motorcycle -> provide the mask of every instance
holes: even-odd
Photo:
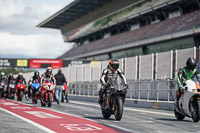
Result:
[[[15,97],[15,81],[13,80],[12,79],[9,83],[8,88],[8,95],[10,99],[14,99]]]
[[[184,86],[183,93],[179,99],[179,103],[178,105],[174,105],[174,109],[175,117],[179,120],[183,120],[186,116],[192,118],[192,119],[194,122],[198,122],[200,119],[200,94],[199,81],[197,79],[193,80],[190,79],[185,82],[187,84]]]
[[[26,90],[26,86],[23,82],[19,82],[16,86],[16,93],[17,99],[18,101],[22,101],[23,97],[25,94]]]
[[[110,118],[111,115],[114,114],[117,121],[120,121],[122,117],[123,113],[123,106],[125,102],[126,91],[127,87],[126,89],[124,81],[120,76],[114,76],[111,78],[108,77],[108,82],[109,86],[108,87],[103,95],[103,99],[101,107],[102,114],[104,118]]]
[[[54,82],[51,82],[49,78],[45,80],[44,79],[43,85],[41,87],[40,96],[41,104],[43,107],[46,106],[47,103],[48,107],[51,107],[52,103],[52,101],[55,99],[53,98],[55,87],[53,83]]]
[[[31,80],[30,81],[29,79],[28,86],[27,98],[30,98],[31,100],[32,96],[32,84]]]
[[[4,100],[7,96],[7,89],[6,84],[2,81],[0,84],[0,98],[4,98]]]
[[[67,103],[68,101],[69,103],[68,97],[67,84],[64,84],[63,86],[62,93],[61,102],[64,102],[65,99]]]
[[[39,97],[39,93],[40,83],[39,84],[38,79],[36,79],[32,84],[31,86],[32,90],[32,102],[33,104],[37,104],[37,101]]]

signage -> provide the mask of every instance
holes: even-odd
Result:
[[[10,67],[11,64],[8,59],[0,59],[0,66],[6,67]]]
[[[62,60],[60,59],[30,59],[30,68],[43,68],[52,67],[53,69],[57,69],[62,67]]]
[[[17,67],[27,67],[28,65],[28,60],[24,59],[17,59]]]

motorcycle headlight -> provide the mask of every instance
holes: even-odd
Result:
[[[196,93],[196,89],[192,89],[192,92],[195,93]]]

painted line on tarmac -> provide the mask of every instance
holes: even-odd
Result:
[[[135,109],[127,107],[124,107],[124,110],[133,111],[145,113],[158,114],[158,115],[173,116],[174,118],[174,114],[165,113],[161,112],[152,111],[139,109]],[[88,103],[85,102],[82,102],[70,101],[70,103],[73,103],[83,105],[87,105],[92,106],[99,107],[101,106],[91,103],[86,102]]]
[[[25,112],[30,111],[28,112],[32,111],[30,109],[26,110],[18,109],[19,108],[14,109],[13,110],[12,105],[1,104],[1,99],[0,102],[0,107],[6,110],[9,110],[9,113],[12,112],[12,114],[17,114],[16,116],[20,115],[21,116],[20,118],[25,116],[26,118],[23,120],[28,119],[34,120],[32,121],[39,124],[40,124],[43,126],[47,127],[51,130],[49,131],[46,131],[52,133],[50,131],[53,130],[53,133],[58,132],[70,132],[70,133],[79,131],[84,132],[111,132],[116,133],[123,132],[127,132],[126,130],[122,130],[119,128],[110,128],[115,126],[108,126],[104,124],[93,121],[89,119],[85,119],[81,117],[78,117],[61,112],[57,111],[53,111],[53,109],[48,109],[32,106],[22,103],[6,100],[3,101],[4,104],[5,102],[12,103],[19,103],[13,106],[18,106],[31,107],[34,112],[32,115],[31,115]],[[53,118],[49,117],[50,115],[51,114],[58,116],[63,118]],[[39,118],[44,111],[47,115],[46,114],[45,118]]]
[[[1,110],[16,117],[22,119],[22,120],[27,122],[39,128],[48,133],[57,133],[53,131],[37,123],[23,117],[12,112],[7,110],[0,107],[0,111]]]
[[[107,125],[107,126],[115,128],[123,131],[132,132],[132,133],[136,131],[130,130],[125,128],[110,124],[106,124],[106,123],[93,120],[94,119],[84,118],[83,116],[79,115],[72,114],[67,112],[68,113],[64,112],[51,108],[46,109],[48,108],[38,107],[36,108],[39,108],[47,110],[53,111],[63,114],[67,115],[65,114],[80,118],[85,119],[90,121],[99,123],[100,124]],[[37,107],[35,106],[31,104],[22,103],[29,106],[30,106]],[[16,101],[14,102],[20,103],[22,102]],[[89,105],[94,106],[95,105],[91,104]],[[95,107],[99,107],[97,104]],[[89,104],[82,104],[84,105],[88,105]],[[72,103],[71,101],[70,103]],[[63,106],[65,106],[64,104]]]

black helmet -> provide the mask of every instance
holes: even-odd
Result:
[[[119,61],[115,58],[114,58],[110,60],[109,63],[109,67],[112,71],[116,71],[119,67]]]
[[[38,77],[39,76],[39,72],[37,71],[35,71],[34,74],[34,76]]]
[[[196,67],[196,60],[193,58],[189,57],[186,62],[186,66],[188,70],[193,71]]]
[[[9,73],[9,77],[13,77],[13,73]]]

